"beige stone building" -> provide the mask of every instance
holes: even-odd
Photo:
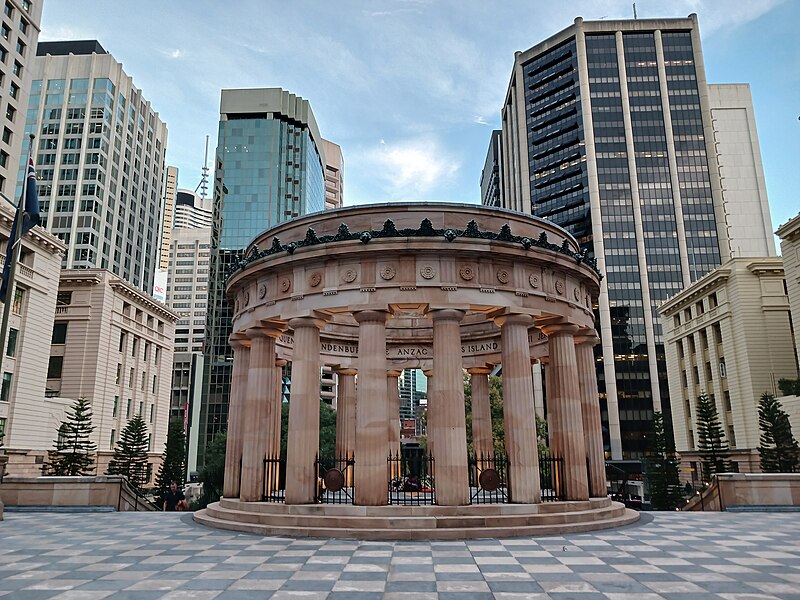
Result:
[[[13,473],[20,463],[27,464],[36,470],[37,453],[31,454],[32,449],[40,448],[41,426],[59,419],[63,411],[62,403],[45,396],[45,381],[43,375],[48,368],[49,342],[52,331],[61,262],[65,246],[60,240],[40,227],[35,227],[23,238],[21,257],[16,273],[16,283],[6,347],[2,363],[2,388],[0,392],[0,444],[11,461],[7,472]],[[0,252],[4,252],[14,216],[14,208],[0,200]],[[54,431],[48,428],[45,436],[50,447]],[[0,265],[6,257],[0,253]]]
[[[760,436],[757,411],[758,398],[766,391],[778,395],[777,381],[784,377],[798,377],[790,322],[789,301],[785,292],[783,263],[779,257],[731,259],[683,291],[662,304],[660,308],[664,329],[672,417],[677,451],[681,455],[684,479],[699,478],[695,411],[697,398],[704,390],[715,403],[732,452],[732,458],[741,472],[759,471],[758,445]]]
[[[99,269],[62,270],[50,350],[46,396],[67,406],[80,397],[86,397],[92,403],[94,431],[93,438],[98,447],[98,473],[104,472],[120,434],[129,419],[139,413],[148,424],[152,473],[156,474],[166,437],[170,407],[174,332],[177,315],[165,306],[108,271]],[[34,447],[51,448],[53,433],[58,423],[54,421],[49,428],[39,421],[32,429]]]
[[[341,146],[322,138],[322,144],[324,149],[325,161],[325,210],[329,210],[342,207],[343,205],[343,185],[344,163]]]
[[[781,251],[784,267],[787,292],[794,326],[795,347],[800,349],[800,300],[800,213],[777,229],[776,234],[781,238]]]

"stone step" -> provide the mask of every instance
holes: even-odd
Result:
[[[268,526],[285,527],[305,527],[309,528],[328,527],[334,521],[338,529],[400,530],[413,529],[454,529],[496,527],[506,528],[590,522],[621,517],[625,514],[625,506],[617,503],[599,509],[540,514],[478,514],[410,516],[397,515],[389,516],[348,515],[338,514],[332,515],[325,512],[326,505],[319,506],[315,514],[287,514],[277,511],[273,513],[249,510],[254,504],[241,502],[235,510],[213,502],[206,509],[208,516],[216,519]]]
[[[83,505],[69,506],[33,505],[22,505],[18,506],[12,505],[5,505],[5,511],[9,513],[27,513],[31,512],[38,513],[97,513],[116,512],[116,507],[112,506],[87,506]]]
[[[447,540],[485,538],[504,538],[508,537],[561,535],[624,526],[639,520],[639,513],[625,508],[622,515],[590,521],[520,526],[505,526],[400,529],[348,528],[313,526],[291,526],[267,525],[226,520],[210,516],[207,509],[193,513],[196,522],[212,527],[263,535],[275,535],[297,537],[351,538],[369,540],[415,540],[424,539]]]

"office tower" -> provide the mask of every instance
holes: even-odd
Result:
[[[226,429],[232,357],[228,341],[232,312],[225,298],[225,274],[228,267],[240,258],[252,238],[271,226],[304,214],[325,209],[324,171],[326,163],[322,141],[309,101],[278,88],[222,90],[214,182],[214,215],[210,280],[209,311],[207,322],[199,459],[202,464],[205,446],[217,432]]]
[[[500,151],[501,197],[504,207],[544,217],[568,229],[596,259],[603,278],[597,310],[602,343],[596,349],[601,406],[607,427],[606,449],[612,458],[639,458],[645,452],[653,409],[669,413],[663,331],[656,307],[719,264],[739,242],[731,236],[755,238],[766,235],[762,220],[753,228],[726,226],[727,212],[755,202],[763,215],[767,196],[753,194],[726,205],[714,141],[710,94],[705,76],[697,17],[680,19],[584,22],[580,17],[568,28],[524,52],[518,52],[503,109]]]
[[[44,226],[68,245],[63,268],[105,268],[147,293],[152,293],[154,277],[160,258],[161,201],[164,177],[167,128],[118,61],[95,40],[40,43],[31,68],[33,75],[26,130],[37,134],[36,162],[39,176],[38,192]]]
[[[171,241],[171,234],[174,223],[174,218],[176,203],[178,168],[173,166],[168,166],[166,170],[162,227],[159,267],[159,271],[167,271],[169,267],[169,260]]]
[[[480,183],[481,193],[481,203],[486,206],[499,207],[503,207],[502,196],[502,188],[500,184],[501,144],[501,130],[494,130],[491,135],[489,146],[485,163],[481,175]]]
[[[203,352],[207,311],[211,247],[211,227],[194,228],[184,227],[175,227],[172,231],[172,236],[166,293],[166,304],[178,314],[179,318],[175,330],[175,352]]]
[[[195,193],[188,190],[181,190],[177,192],[176,202],[174,212],[174,228],[211,228],[213,220],[213,200],[208,198],[202,198]]]
[[[327,140],[322,140],[326,162],[325,165],[325,209],[329,210],[341,207],[343,206],[343,182],[344,162],[340,146]]]
[[[25,118],[32,78],[30,66],[34,59],[39,34],[43,2],[34,0],[4,0],[4,12],[0,25],[4,41],[0,45],[0,82],[3,92],[0,96],[0,114],[5,115],[2,128],[2,137],[0,143],[0,192],[8,200],[15,195],[18,165],[26,160],[28,149],[28,142],[23,135],[25,128]]]

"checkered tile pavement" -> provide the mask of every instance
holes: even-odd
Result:
[[[190,515],[175,513],[45,514],[6,513],[6,521],[0,523],[0,600],[67,599],[253,600],[287,598],[365,600],[374,598],[418,600],[519,599],[694,600],[704,598],[731,600],[800,600],[800,513],[645,513],[639,524],[616,530],[569,536],[457,542],[365,542],[337,540],[269,538],[208,529],[191,522]]]

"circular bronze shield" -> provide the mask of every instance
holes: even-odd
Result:
[[[339,492],[344,486],[345,479],[343,473],[337,469],[334,468],[327,470],[323,478],[326,489],[331,492]]]
[[[498,473],[495,469],[489,468],[481,471],[479,478],[479,483],[481,488],[486,491],[495,491],[500,487],[501,479]]]

